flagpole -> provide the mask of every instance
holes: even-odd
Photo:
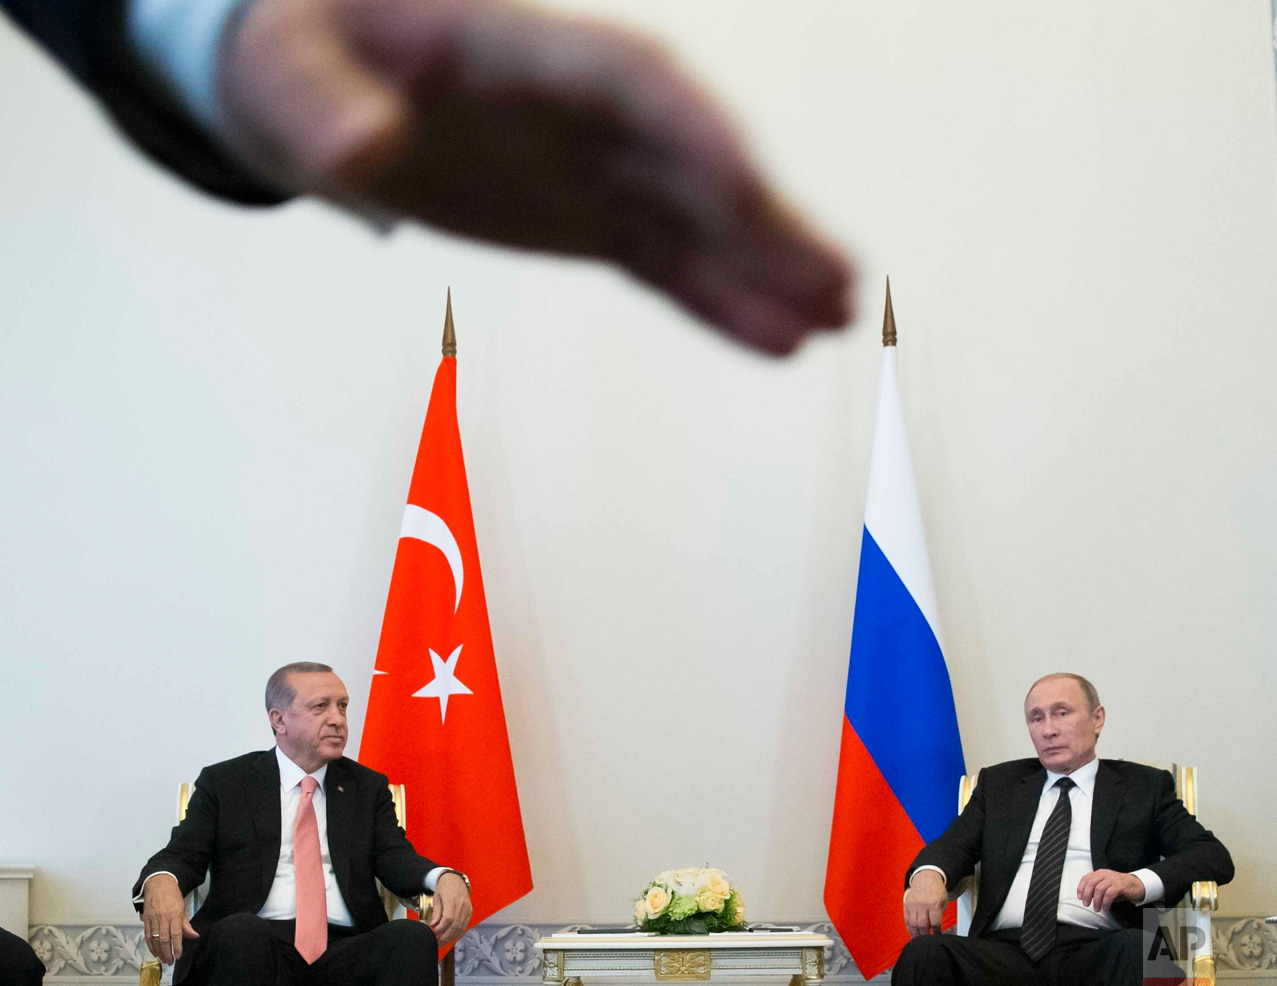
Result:
[[[442,343],[442,356],[456,358],[457,345],[451,305],[451,294],[449,285],[447,293],[445,320]],[[455,948],[450,948],[441,960],[439,979],[441,986],[455,986],[455,970],[456,952]]]
[[[886,295],[882,335],[884,347],[895,347],[897,343],[897,334],[890,288],[889,275],[886,280]]]
[[[457,346],[451,306],[450,286],[447,291],[447,302],[442,347],[442,356],[447,357],[455,357],[457,353]]]

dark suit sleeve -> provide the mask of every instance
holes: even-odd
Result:
[[[18,936],[0,928],[0,978],[11,986],[39,986],[43,983],[46,970],[44,965],[27,942]]]
[[[223,150],[219,142],[203,132],[163,82],[155,77],[135,54],[125,26],[125,0],[0,0],[0,4],[29,35],[41,44],[98,98],[110,115],[140,149],[157,162],[215,196],[250,205],[275,204],[289,197],[255,178]]]
[[[173,828],[169,843],[146,862],[133,889],[133,898],[140,896],[145,879],[153,873],[168,871],[176,875],[183,897],[203,883],[213,851],[217,832],[218,802],[209,771],[206,767],[198,777],[188,804],[185,819]],[[134,903],[140,913],[143,905]]]
[[[978,776],[977,784],[965,809],[950,825],[943,834],[923,848],[908,869],[905,876],[906,888],[918,867],[925,865],[938,866],[945,874],[947,887],[951,892],[965,878],[973,874],[975,865],[979,862],[985,826],[985,773],[983,769]]]
[[[374,814],[373,870],[380,882],[395,894],[402,897],[413,897],[424,892],[424,877],[438,865],[417,852],[396,820],[393,799],[384,777],[377,775],[381,779],[378,784]]]
[[[1164,882],[1163,904],[1172,904],[1189,892],[1194,881],[1213,880],[1223,885],[1234,877],[1234,865],[1228,850],[1190,814],[1175,793],[1173,776],[1167,771],[1159,771],[1158,785],[1153,813],[1153,829],[1158,851],[1165,858],[1149,867]]]

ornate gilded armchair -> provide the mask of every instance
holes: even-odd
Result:
[[[1216,985],[1215,964],[1211,943],[1211,913],[1218,908],[1218,885],[1213,881],[1194,882],[1189,894],[1167,911],[1172,932],[1191,926],[1197,929],[1197,934],[1188,937],[1190,955],[1186,956],[1186,973],[1191,983]],[[957,912],[957,934],[968,934],[976,904],[978,872],[962,882],[956,890]],[[1172,765],[1171,771],[1175,779],[1176,793],[1191,814],[1197,816],[1197,787],[1195,767]],[[978,780],[978,775],[963,775],[959,784],[958,811],[965,809]]]
[[[424,893],[414,898],[400,898],[383,887],[381,892],[388,919],[415,915],[417,920],[430,921],[433,904],[433,894]],[[163,966],[159,960],[153,959],[142,964],[140,971],[140,986],[160,986],[163,974]],[[404,784],[390,784],[397,821],[401,827],[406,827],[406,798]],[[454,986],[455,974],[455,952],[450,950],[441,962],[439,986]],[[181,783],[178,792],[177,817],[179,823],[185,818],[188,804],[194,785],[190,783]],[[187,915],[192,918],[206,895],[207,879],[205,884],[188,894],[186,900]]]

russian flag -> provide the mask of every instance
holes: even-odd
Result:
[[[905,871],[921,847],[941,834],[956,815],[958,783],[965,770],[950,680],[941,649],[938,614],[897,384],[894,319],[888,284],[883,361],[856,597],[836,792],[824,896],[826,911],[866,981],[893,965],[908,938],[902,904]],[[945,928],[955,923],[952,905],[945,916]]]

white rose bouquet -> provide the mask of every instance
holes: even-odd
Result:
[[[730,885],[723,870],[706,867],[663,871],[652,880],[635,904],[635,919],[640,929],[665,934],[704,934],[736,929],[745,923],[745,903],[740,893]]]

